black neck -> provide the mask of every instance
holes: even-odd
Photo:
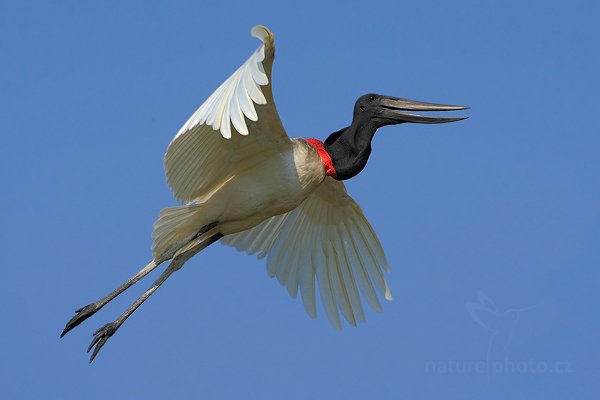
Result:
[[[325,142],[325,147],[332,159],[333,165],[336,171],[338,180],[345,180],[354,177],[363,170],[366,165],[371,152],[371,142],[376,131],[381,125],[372,120],[368,120],[360,118],[354,118],[351,125],[330,135]]]

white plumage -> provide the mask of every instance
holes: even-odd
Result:
[[[255,254],[260,258],[267,257],[267,269],[269,276],[276,277],[281,284],[287,287],[289,294],[295,298],[299,288],[307,314],[316,318],[315,285],[317,281],[324,308],[329,320],[337,329],[341,328],[338,307],[346,320],[353,325],[358,321],[365,322],[359,291],[368,304],[377,311],[382,310],[373,286],[384,295],[386,300],[391,300],[391,294],[383,275],[383,271],[390,271],[383,250],[374,232],[359,207],[347,193],[343,183],[328,177],[299,207],[288,213],[270,218],[252,229],[227,236],[220,241],[250,254]]]
[[[259,38],[263,43],[233,75],[226,80],[200,107],[181,128],[176,137],[198,125],[209,125],[215,130],[219,130],[224,138],[229,139],[232,135],[230,123],[234,126],[238,133],[245,135],[249,133],[244,116],[251,121],[258,121],[258,116],[254,104],[265,105],[267,101],[260,87],[269,84],[269,79],[263,66],[265,55],[266,46],[269,46],[270,54],[270,64],[272,64],[273,56],[273,34],[264,26],[255,26],[251,32],[252,36]]]
[[[350,324],[365,320],[360,294],[378,312],[381,308],[375,288],[389,301],[392,296],[382,273],[389,269],[379,241],[359,207],[347,193],[344,184],[324,175],[321,161],[316,151],[302,139],[289,139],[280,121],[272,96],[271,73],[274,56],[274,36],[266,27],[258,26],[251,30],[263,43],[199,108],[182,127],[169,146],[165,159],[167,181],[177,199],[193,204],[163,210],[155,226],[153,251],[156,259],[174,244],[188,240],[198,229],[214,220],[219,220],[219,231],[225,235],[221,242],[266,259],[268,273],[286,287],[293,298],[300,289],[305,309],[312,318],[316,317],[316,284],[328,318],[337,329],[341,327],[338,309]]]
[[[135,310],[190,258],[217,240],[260,258],[267,257],[267,273],[285,286],[293,298],[300,292],[306,312],[315,319],[317,312],[317,288],[328,319],[339,330],[342,326],[339,312],[352,326],[365,320],[363,301],[377,311],[382,310],[377,291],[387,300],[391,300],[391,294],[384,277],[389,268],[379,241],[360,208],[348,194],[329,153],[319,141],[288,137],[280,120],[272,95],[271,74],[274,57],[274,36],[265,26],[255,26],[251,33],[263,43],[198,109],[183,125],[169,145],[164,160],[167,182],[175,197],[186,204],[161,210],[152,235],[153,260],[122,285],[98,301],[79,309],[63,330],[61,337],[88,318],[165,261],[173,260],[152,286],[117,319],[97,330],[88,351],[93,350],[90,363],[105,343]],[[445,122],[458,119],[439,119],[390,112],[396,102],[402,107],[439,107],[443,106],[381,96],[379,102],[387,102],[367,115],[401,121]],[[375,95],[364,95],[357,103],[357,109],[366,109],[361,104],[375,99]],[[365,160],[356,162],[356,172],[364,167]]]

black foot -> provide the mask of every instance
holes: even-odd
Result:
[[[86,351],[89,352],[94,348],[94,350],[90,358],[89,363],[92,363],[99,351],[110,337],[116,332],[118,326],[114,321],[105,325],[99,329],[94,333],[94,338]]]
[[[90,317],[98,311],[98,308],[95,303],[93,303],[74,311],[77,313],[66,325],[60,336],[61,338],[68,332],[80,324],[85,320]]]

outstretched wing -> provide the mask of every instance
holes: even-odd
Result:
[[[181,128],[168,147],[164,160],[167,182],[176,198],[184,202],[201,201],[209,196],[224,182],[245,168],[245,163],[260,154],[276,150],[279,144],[288,139],[277,112],[273,99],[271,87],[271,73],[274,56],[274,36],[270,30],[263,26],[255,26],[251,32],[252,36],[259,38],[263,43],[200,107]]]
[[[350,324],[355,325],[357,320],[365,322],[360,294],[372,308],[380,312],[381,306],[374,288],[391,301],[391,294],[383,275],[383,271],[390,271],[380,243],[357,203],[348,195],[342,182],[326,177],[325,181],[297,208],[285,214],[273,217],[252,229],[224,237],[221,242],[262,258],[267,256],[267,271],[271,277],[275,276],[281,284],[286,286],[291,296],[296,297],[299,287],[306,310],[311,317],[316,318],[315,285],[317,281],[322,302],[329,320],[336,328],[341,329],[338,308]]]

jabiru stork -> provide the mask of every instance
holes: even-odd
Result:
[[[371,153],[371,142],[376,131],[383,126],[406,123],[438,124],[461,120],[465,117],[437,117],[413,114],[405,111],[447,111],[462,110],[469,107],[435,104],[373,94],[363,95],[355,102],[351,125],[329,135],[325,141],[288,137],[277,112],[272,93],[271,74],[275,51],[273,34],[266,26],[255,26],[250,33],[263,43],[200,107],[184,124],[169,145],[164,160],[167,181],[174,194],[184,205],[163,209],[154,225],[152,250],[153,260],[127,281],[102,299],[79,309],[63,330],[62,337],[165,261],[171,260],[170,264],[149,289],[117,319],[97,330],[89,347],[91,363],[106,342],[135,310],[190,258],[213,243],[218,241],[267,260],[267,272],[285,286],[293,298],[300,291],[305,309],[312,318],[316,318],[316,282],[326,315],[335,328],[342,328],[338,309],[349,324],[354,325],[365,320],[361,297],[376,311],[382,310],[375,288],[389,301],[392,297],[383,274],[389,267],[379,240],[359,207],[346,191],[343,181],[363,171]]]

